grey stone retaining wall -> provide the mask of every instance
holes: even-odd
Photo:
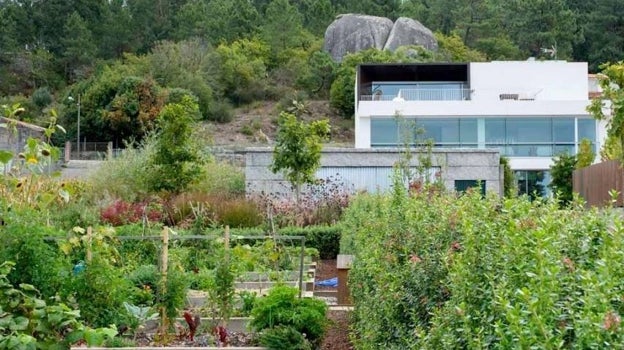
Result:
[[[369,190],[373,189],[384,190],[388,188],[389,182],[388,176],[394,164],[401,159],[402,149],[394,148],[357,149],[351,148],[327,148],[322,151],[321,170],[316,174],[327,174],[327,169],[339,174],[344,182],[350,182],[354,190]],[[455,180],[481,180],[486,182],[486,191],[496,193],[500,195],[502,190],[502,179],[499,162],[500,156],[498,150],[474,149],[438,149],[433,151],[431,159],[436,172],[440,172],[441,179],[448,189],[455,189]],[[245,171],[248,194],[261,193],[273,193],[292,194],[289,183],[279,174],[273,174],[269,169],[272,159],[272,148],[247,148],[245,158]],[[418,166],[418,153],[414,152],[411,158],[412,166]]]

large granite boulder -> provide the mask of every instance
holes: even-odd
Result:
[[[355,14],[345,14],[339,16],[330,24],[325,33],[324,48],[336,61],[341,61],[343,56],[348,53],[352,53],[371,48],[383,49],[386,43],[388,37],[393,27],[393,22],[387,18]]]
[[[397,19],[392,29],[384,46],[384,50],[395,51],[398,47],[408,45],[420,45],[429,50],[434,51],[438,50],[438,45],[434,35],[431,30],[424,26],[420,22],[410,18],[402,17]]]
[[[356,14],[344,14],[338,16],[329,26],[325,32],[324,49],[339,63],[347,53],[353,53],[370,48],[385,49],[393,51],[401,46],[410,45],[420,45],[429,50],[437,50],[438,46],[433,33],[419,22],[409,18],[401,17],[394,23],[388,18]]]

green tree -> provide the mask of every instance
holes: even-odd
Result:
[[[177,42],[163,41],[156,43],[152,49],[150,54],[145,57],[148,68],[148,74],[152,76],[161,86],[169,88],[180,88],[190,90],[197,97],[200,110],[204,117],[209,117],[211,106],[213,102],[213,91],[210,85],[214,79],[209,73],[211,61],[214,50],[210,47],[204,44],[197,38]]]
[[[619,138],[609,135],[606,139],[600,151],[600,156],[602,161],[614,160],[618,160],[623,158],[622,148]]]
[[[594,161],[596,155],[594,151],[594,147],[589,139],[582,139],[579,145],[579,148],[577,156],[577,161],[576,168],[578,169],[586,167],[591,165]]]
[[[569,7],[565,0],[508,0],[500,3],[503,13],[502,21],[506,24],[503,28],[515,42],[523,52],[534,57],[556,58],[561,59],[570,58],[572,53],[572,45],[582,39],[578,31],[577,16]],[[557,50],[555,54],[544,53],[542,49],[553,49]]]
[[[95,58],[97,49],[94,42],[92,34],[83,18],[75,10],[68,18],[64,28],[64,36],[62,41],[64,46],[64,50],[63,54],[66,74],[70,81],[74,81],[78,78],[84,77],[85,73],[79,71],[86,66],[92,64]]]
[[[259,15],[257,11],[249,1],[245,0],[191,0],[184,5],[178,12],[176,16],[176,24],[177,26],[175,34],[176,38],[181,40],[193,37],[200,37],[214,45],[224,42],[228,43],[243,38],[249,38],[255,34],[258,29]]]
[[[295,191],[296,199],[298,203],[301,190],[301,186],[306,183],[312,183],[315,179],[315,172],[320,166],[322,142],[328,138],[330,133],[330,126],[328,120],[319,120],[309,123],[297,120],[297,117],[293,114],[285,112],[281,112],[278,118],[278,129],[276,139],[276,143],[273,153],[273,161],[269,169],[274,173],[282,172],[287,180],[291,183]]]
[[[303,24],[303,20],[301,15],[295,6],[291,5],[290,0],[273,0],[268,6],[264,18],[264,23],[261,28],[261,32],[262,38],[270,45],[275,57],[277,52],[300,45],[302,36]]]
[[[512,197],[517,195],[518,193],[517,185],[515,179],[514,173],[509,163],[509,158],[502,156],[500,158],[500,164],[503,169],[503,195],[506,197]]]
[[[573,198],[573,190],[572,175],[577,166],[577,159],[575,155],[562,154],[554,158],[554,162],[550,169],[551,173],[551,182],[548,186],[556,193],[557,197],[563,206],[567,205]]]
[[[335,12],[330,0],[304,0],[300,2],[300,11],[303,16],[304,21],[303,22],[305,28],[314,35],[319,36],[323,36],[327,28],[334,18]]]
[[[202,173],[202,166],[203,162],[198,145],[193,138],[193,128],[194,116],[198,114],[198,105],[191,97],[185,96],[180,103],[166,105],[158,117],[158,128],[156,139],[155,151],[149,163],[148,189],[158,192],[164,191],[173,194],[179,193],[198,180]]]
[[[468,48],[457,34],[448,36],[438,33],[435,35],[438,42],[439,48],[438,54],[446,61],[455,62],[478,62],[485,61],[486,58],[484,54],[476,50]]]
[[[234,104],[244,104],[263,97],[266,87],[267,69],[266,62],[268,61],[269,49],[264,43],[257,40],[240,39],[230,44],[222,44],[215,50],[214,73],[220,94],[227,98]]]
[[[601,65],[602,73],[598,75],[599,83],[602,91],[601,98],[593,99],[587,110],[592,114],[595,119],[607,121],[607,132],[608,136],[619,140],[620,149],[624,149],[624,61],[619,61],[621,62],[610,64]],[[624,161],[621,157],[620,161]]]

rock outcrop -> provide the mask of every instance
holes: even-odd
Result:
[[[397,19],[392,29],[384,46],[384,50],[395,51],[398,47],[408,45],[420,45],[429,50],[434,51],[439,47],[432,31],[420,23],[420,22],[410,18],[402,17]]]
[[[432,32],[418,21],[408,18],[401,17],[394,23],[388,18],[354,14],[344,14],[338,16],[329,26],[325,33],[324,48],[336,61],[340,61],[348,53],[352,53],[371,48],[384,49],[393,51],[400,46],[409,45],[421,45],[430,50],[437,50],[437,42]]]
[[[325,33],[324,48],[336,61],[341,61],[343,56],[348,53],[352,53],[371,48],[383,49],[386,43],[388,37],[393,27],[393,22],[388,18],[354,14],[345,14],[339,16],[330,24]]]

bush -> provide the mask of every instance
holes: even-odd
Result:
[[[117,226],[140,222],[145,219],[149,222],[160,222],[163,218],[162,210],[160,203],[152,204],[147,202],[139,203],[130,203],[119,199],[101,210],[101,218],[102,222]]]
[[[130,143],[125,145],[126,147],[119,156],[114,159],[102,163],[98,171],[91,173],[87,181],[91,189],[91,195],[90,199],[94,201],[99,200],[104,197],[117,198],[130,202],[142,200],[149,197],[149,191],[147,187],[147,175],[145,171],[148,165],[148,160],[154,152],[154,146],[153,137],[147,137],[138,145],[134,145]]]
[[[11,283],[18,285],[23,283],[30,284],[39,290],[44,297],[53,297],[63,284],[63,280],[69,272],[69,263],[59,250],[54,243],[48,243],[44,241],[44,237],[59,237],[65,233],[31,219],[41,213],[13,209],[11,212],[4,212],[2,217],[3,225],[0,225],[0,235],[2,242],[0,249],[0,261],[14,261],[15,267],[8,276]]]
[[[305,228],[291,227],[282,228],[277,232],[281,235],[290,235],[295,236],[300,235],[306,237],[306,247],[316,248],[318,250],[321,259],[336,259],[340,249],[340,245],[341,229],[336,226],[310,226]]]
[[[209,162],[204,165],[204,176],[195,184],[191,185],[187,193],[191,193],[196,192],[216,195],[217,194],[229,196],[241,195],[245,195],[245,179],[243,170],[239,167],[230,164],[226,162]]]
[[[270,350],[311,350],[312,347],[303,334],[298,331],[293,327],[289,326],[280,326],[266,330],[263,332],[260,338],[260,344],[266,347]]]
[[[224,226],[228,225],[233,228],[254,227],[258,226],[263,223],[264,219],[261,209],[254,203],[243,198],[239,198],[237,199],[231,199],[215,206],[215,211],[217,223]]]
[[[483,199],[479,193],[461,195],[423,191],[408,196],[403,192],[388,196],[362,196],[347,210],[343,224],[343,240],[355,257],[349,280],[354,304],[354,339],[358,348],[422,349],[547,348],[600,348],[607,344],[615,349],[624,346],[624,335],[619,330],[624,307],[620,300],[624,287],[624,224],[617,214],[610,212],[586,211],[580,203],[572,203],[569,209],[560,210],[556,201],[529,201],[525,198],[501,199],[495,196]]]
[[[320,341],[324,333],[327,321],[325,317],[327,306],[323,301],[311,298],[297,299],[298,289],[286,286],[276,286],[270,290],[267,296],[256,301],[255,305],[252,311],[252,318],[251,327],[257,331],[261,331],[275,328],[281,326],[291,327],[295,330],[306,335],[307,339],[313,344],[317,345]],[[273,335],[281,334],[282,335],[292,333],[287,330],[278,330]]]
[[[234,117],[234,110],[231,104],[226,101],[221,100],[217,100],[212,103],[210,107],[206,116],[206,119],[222,123],[228,123],[232,121]]]
[[[277,230],[277,235],[302,236],[306,237],[306,247],[310,248],[314,248],[318,250],[321,259],[335,259],[339,251],[342,228],[339,226],[321,226],[309,226],[304,228],[298,227],[285,227]],[[256,227],[255,228],[231,229],[231,236],[262,235],[267,234],[262,228]],[[205,234],[212,234],[217,235],[222,233],[222,229],[217,231],[206,231]],[[296,246],[299,241],[293,241]]]
[[[50,105],[53,101],[53,97],[48,87],[43,87],[36,89],[33,93],[31,97],[32,103],[40,109],[42,109]]]

